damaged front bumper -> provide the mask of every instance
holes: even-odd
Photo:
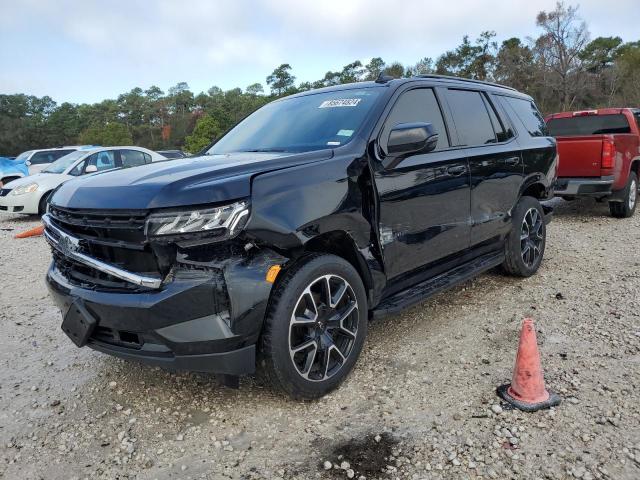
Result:
[[[53,261],[46,278],[49,289],[64,318],[62,329],[79,346],[86,345],[96,350],[119,357],[173,369],[234,375],[252,373],[255,369],[256,343],[260,334],[272,285],[266,281],[266,274],[271,265],[282,265],[287,259],[270,250],[253,249],[257,252],[209,262],[200,262],[174,269],[159,288],[134,291],[104,291],[79,286],[68,279]]]

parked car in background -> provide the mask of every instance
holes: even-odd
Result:
[[[0,189],[6,183],[16,179],[24,177],[29,175],[28,167],[24,161],[15,160],[14,158],[0,157]]]
[[[556,138],[560,157],[558,179],[555,188],[555,194],[569,200],[579,196],[589,196],[608,201],[611,215],[622,218],[632,216],[637,206],[638,180],[640,173],[640,109],[626,108],[609,108],[594,110],[558,113],[548,116],[546,120],[550,134]]]
[[[31,175],[39,172],[43,170],[52,163],[63,156],[80,149],[94,147],[91,145],[85,145],[83,146],[64,146],[46,149],[40,149],[27,151],[22,153],[16,157],[16,160],[24,161],[29,168],[29,172]]]
[[[508,274],[525,277],[535,274],[543,259],[550,210],[539,203],[551,196],[556,172],[556,146],[531,98],[510,88],[443,77],[427,76],[337,86],[277,99],[246,118],[199,157],[101,174],[67,182],[53,193],[43,224],[54,256],[46,281],[63,315],[62,328],[74,343],[125,358],[162,366],[236,376],[256,370],[256,355],[273,385],[296,398],[316,398],[337,387],[355,365],[366,336],[369,318],[397,312],[500,264]]]
[[[73,178],[87,174],[109,170],[139,166],[156,161],[166,160],[166,158],[155,152],[141,147],[83,147],[64,156],[50,164],[38,174],[32,175],[9,182],[0,189],[0,212],[31,214],[43,214],[46,209],[46,202],[52,191],[61,184]]]
[[[183,158],[187,157],[187,154],[180,150],[164,150],[156,152],[162,155],[168,159],[176,159]]]

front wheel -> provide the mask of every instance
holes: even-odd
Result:
[[[507,237],[505,245],[505,260],[502,268],[508,273],[515,276],[528,277],[534,274],[538,269],[542,261],[546,244],[546,228],[543,209],[539,201],[532,197],[525,196],[520,199],[513,212],[512,221],[512,229]]]
[[[638,187],[638,179],[635,172],[631,172],[626,186],[623,192],[623,201],[619,202],[609,202],[610,213],[613,217],[620,218],[630,218],[634,213],[637,205]]]
[[[291,267],[277,283],[270,304],[261,341],[262,366],[270,383],[292,397],[299,399],[312,399],[321,397],[338,386],[352,370],[362,349],[367,331],[367,301],[364,286],[357,271],[345,259],[332,255],[323,254],[304,257]]]

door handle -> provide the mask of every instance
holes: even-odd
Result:
[[[519,164],[520,162],[520,158],[518,157],[511,157],[506,159],[505,158],[504,162],[506,165],[515,166]]]
[[[447,173],[454,176],[458,176],[464,174],[467,170],[466,166],[460,165],[458,166],[454,166],[450,167],[447,169]]]

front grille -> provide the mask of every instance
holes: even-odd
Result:
[[[4,197],[8,195],[12,190],[13,189],[0,189],[0,197]]]
[[[67,209],[51,205],[48,212],[51,220],[55,226],[81,240],[82,253],[128,271],[147,276],[159,276],[163,275],[155,255],[146,239],[144,232],[146,211],[106,211]],[[84,288],[111,290],[138,290],[142,288],[99,271],[66,257],[54,249],[53,254],[55,265],[70,282]]]

